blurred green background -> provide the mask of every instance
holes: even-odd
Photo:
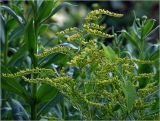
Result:
[[[62,30],[66,28],[75,26],[78,27],[83,23],[83,19],[87,14],[90,11],[96,9],[106,9],[112,11],[118,12],[124,14],[124,17],[120,18],[121,19],[117,18],[107,17],[103,18],[102,23],[107,25],[108,30],[106,31],[111,31],[112,25],[116,31],[119,31],[123,29],[126,29],[131,26],[135,17],[139,17],[146,16],[149,18],[153,18],[157,21],[156,24],[157,26],[159,22],[159,1],[157,0],[144,0],[138,1],[134,0],[130,1],[117,0],[112,1],[104,0],[97,1],[99,0],[63,0],[70,3],[74,5],[72,6],[63,8],[55,15],[49,20],[48,19],[47,23],[54,23],[49,26],[49,30],[45,33],[48,37],[53,37],[55,34],[55,32]],[[16,0],[9,1],[4,0],[2,0],[2,4],[10,4],[14,3],[22,7],[20,4],[24,3],[24,7],[30,6],[28,1]],[[159,38],[158,35],[158,31],[153,34],[152,36],[152,40],[149,40],[153,43],[157,41],[155,38]]]

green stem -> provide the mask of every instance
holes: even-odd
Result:
[[[37,118],[37,109],[36,107],[37,103],[36,105],[37,101],[36,98],[37,88],[37,84],[32,84],[32,95],[33,103],[31,105],[31,119],[34,120]],[[37,67],[37,61],[33,53],[32,56],[33,68]],[[38,75],[34,74],[33,73],[32,78],[36,78],[36,76]],[[37,51],[37,48],[36,49]]]
[[[37,103],[36,97],[37,89],[37,84],[32,84],[32,93],[33,103],[31,105],[31,119],[34,120],[37,118],[37,109],[36,104],[37,106],[36,102]],[[37,60],[35,56],[34,57],[34,52],[32,55],[33,68],[37,67]],[[32,77],[32,78],[36,78],[37,76],[37,74],[33,74]],[[35,48],[36,53],[37,52],[37,48]]]
[[[37,114],[36,101],[36,97],[37,85],[36,84],[32,84],[32,91],[33,103],[31,105],[31,120],[35,120],[37,118]]]
[[[143,55],[144,47],[144,39],[142,37],[141,42],[140,52],[139,59],[144,59]]]
[[[8,33],[6,29],[5,32],[5,41],[4,54],[4,65],[7,69],[7,61],[8,47]],[[5,105],[6,95],[6,91],[2,90],[1,89],[2,97],[2,109]]]
[[[36,95],[37,91],[37,84],[32,84],[32,95],[33,103],[31,105],[31,120],[36,120],[37,118],[37,105],[36,107],[37,103]],[[35,47],[33,53],[31,53],[32,57],[32,61],[33,65],[32,68],[33,68],[37,67],[38,63],[37,65],[37,59],[34,54],[37,53],[37,48],[38,50],[37,43],[38,40],[36,39],[38,38],[37,31],[38,27],[35,19],[34,31],[35,29],[35,36],[36,40],[35,38],[36,44],[36,49]],[[37,74],[33,74],[32,77],[32,78],[36,78],[37,76]]]

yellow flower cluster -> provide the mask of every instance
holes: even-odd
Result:
[[[86,23],[88,24],[83,24],[82,27],[86,29],[90,29],[90,28],[94,29],[101,30],[105,29],[105,26],[101,26],[97,24],[93,23],[89,24],[91,23]]]
[[[153,106],[153,105],[155,102],[155,100],[153,100],[150,102],[146,102],[143,100],[139,98],[140,99],[137,99],[135,103],[135,107],[136,109],[140,109],[140,110],[145,108]],[[144,113],[144,112],[143,111],[143,113]]]
[[[95,85],[106,84],[104,85],[108,84],[112,84],[114,82],[111,80],[105,80],[101,81],[91,81],[87,83],[90,84],[97,84]]]
[[[113,35],[107,34],[101,31],[93,29],[85,29],[83,30],[90,34],[95,35],[97,35],[101,37],[109,38],[113,38],[115,36]]]
[[[133,65],[124,63],[123,65],[122,63],[122,69],[123,67],[124,71],[128,72],[129,71],[130,72],[135,69],[135,65],[134,67]]]
[[[99,77],[100,78],[104,78],[105,80],[106,76],[110,76],[108,74],[108,72],[114,72],[116,68],[116,65],[113,63],[111,63],[105,62],[105,58],[104,60],[102,59],[100,63],[100,65],[99,63],[95,71],[95,75]]]
[[[152,73],[143,73],[141,74],[140,74],[136,76],[133,77],[134,81],[135,80],[142,78],[150,78],[154,76],[154,74]]]
[[[37,68],[30,69],[22,70],[16,73],[12,74],[7,74],[3,73],[2,76],[4,77],[13,78],[20,77],[27,74],[36,73],[45,73],[43,72],[48,73],[49,73],[53,74],[54,72],[52,69],[40,68],[37,67]]]
[[[84,66],[93,62],[93,61],[98,62],[99,57],[103,54],[100,54],[103,52],[99,50],[95,47],[97,46],[92,47],[92,48],[88,46],[89,47],[86,47],[83,49],[81,51],[78,55],[74,56],[72,60],[68,63],[70,66],[78,66],[83,68]],[[91,42],[87,43],[90,44],[88,43],[92,44],[90,43],[94,44]]]
[[[127,79],[131,79],[137,76],[133,73],[131,72],[136,68],[133,63],[140,63],[147,64],[152,62],[143,60],[128,58],[116,58],[115,62],[110,62],[106,61],[104,54],[104,52],[102,55],[101,49],[97,48],[97,45],[93,42],[95,41],[91,41],[89,42],[88,42],[85,48],[81,50],[79,54],[78,54],[74,57],[73,58],[70,63],[71,66],[76,66],[80,67],[80,70],[84,70],[94,64],[95,64],[94,69],[91,74],[95,75],[90,77],[94,78],[90,80],[82,80],[78,82],[86,86],[88,85],[92,87],[94,87],[98,90],[92,90],[88,93],[83,92],[83,91],[82,87],[77,85],[75,86],[80,92],[82,97],[77,98],[77,100],[81,98],[81,102],[83,100],[87,105],[92,106],[95,108],[107,110],[112,109],[116,106],[117,102],[119,104],[125,104],[126,100],[125,101],[125,96],[123,95],[122,84],[121,76],[123,76]],[[114,91],[106,91],[106,93],[101,93],[101,88],[104,89],[104,87],[109,84],[112,87]],[[117,72],[116,68],[117,69],[122,70],[122,73],[124,70],[124,73],[120,76]],[[149,74],[142,74],[141,77],[148,77]],[[152,91],[150,87],[150,89],[145,89],[151,92],[156,89],[154,88]],[[92,97],[96,97],[97,101],[95,102]],[[102,105],[101,101],[99,101],[103,98],[104,103]],[[149,105],[147,104],[146,103],[144,108],[145,108]],[[143,96],[141,94],[141,100],[143,100]],[[107,100],[107,104],[104,104],[106,103],[105,101]],[[129,72],[127,73],[125,73],[125,72]],[[141,92],[143,92],[142,89]],[[113,96],[114,98],[111,97]]]
[[[66,46],[57,46],[53,48],[49,49],[44,49],[42,53],[34,55],[38,58],[42,58],[54,53],[61,53],[68,54],[72,53],[70,62],[68,63],[67,67],[72,68],[72,66],[77,67],[78,71],[78,77],[75,78],[66,74],[66,67],[62,68],[59,72],[58,77],[48,76],[50,74],[55,74],[52,69],[40,68],[36,68],[23,70],[13,74],[2,74],[3,77],[11,77],[9,78],[22,77],[26,81],[32,83],[40,83],[38,82],[46,83],[58,89],[58,91],[65,95],[68,99],[70,101],[76,105],[81,106],[81,109],[84,109],[89,106],[94,109],[95,107],[99,110],[104,110],[112,119],[115,115],[116,111],[114,113],[114,109],[118,104],[119,108],[118,111],[123,111],[124,115],[128,114],[126,100],[124,93],[125,87],[123,87],[124,82],[129,80],[129,81],[133,82],[133,88],[135,87],[136,92],[139,96],[139,100],[136,100],[135,105],[133,109],[137,108],[138,110],[147,107],[151,101],[146,103],[144,100],[147,94],[147,93],[151,93],[156,90],[158,81],[155,84],[154,82],[146,85],[146,87],[139,89],[138,81],[134,81],[140,78],[149,78],[153,76],[153,73],[143,73],[138,75],[132,72],[135,68],[134,63],[143,64],[149,64],[153,61],[148,61],[131,58],[125,57],[127,58],[119,58],[117,57],[115,61],[108,61],[105,56],[104,52],[101,47],[97,46],[96,40],[87,41],[84,32],[89,34],[96,35],[103,37],[111,38],[115,36],[100,32],[106,27],[93,23],[84,23],[82,30],[75,27],[67,29],[63,31],[57,33],[57,35],[64,35],[70,33],[70,36],[66,40],[70,42],[76,39],[78,39],[82,42],[83,46],[80,46],[80,50],[76,53],[73,53],[72,49]],[[97,15],[103,14],[111,16],[120,17],[124,14],[118,14],[106,10],[100,9],[99,10],[95,10],[88,14],[89,15],[85,18],[89,21],[100,17]],[[35,78],[26,78],[25,75],[32,73],[41,73]],[[43,73],[47,73],[47,77],[43,78]],[[87,89],[85,87],[89,87],[89,90]],[[139,95],[142,93],[144,95]],[[134,84],[138,84],[135,86]]]
[[[147,93],[153,93],[157,88],[158,90],[157,82],[159,81],[151,83],[150,83],[146,85],[147,86],[143,88],[138,90],[138,92],[139,94],[145,96],[143,97],[147,96]]]
[[[67,54],[71,53],[72,49],[66,46],[56,46],[56,47],[48,49],[44,49],[44,51],[43,52],[39,54],[35,54],[35,55],[37,58],[41,58],[45,57],[54,53],[60,53]]]
[[[120,63],[125,63],[123,62],[128,63],[134,63],[134,62],[142,64],[149,64],[153,63],[153,61],[147,60],[139,60],[139,59],[124,57],[126,58],[116,58],[116,61]]]
[[[97,108],[103,108],[108,109],[108,106],[100,103],[96,103],[88,100],[85,100],[87,104],[93,106]]]
[[[72,89],[74,85],[74,82],[72,78],[68,76],[64,76],[55,78],[47,78],[49,77],[45,78],[32,78],[30,79],[23,76],[22,77],[23,79],[28,82],[33,83],[40,83],[40,82],[49,84],[49,85],[53,86],[58,89],[59,89],[60,92],[65,95],[68,96],[72,94]]]
[[[56,33],[57,36],[58,34],[58,39],[60,42],[64,40],[61,40],[65,38],[64,35],[68,34],[70,35],[67,39],[68,42],[70,42],[78,38],[82,40],[81,42],[80,40],[81,45],[85,45],[86,42],[84,41],[85,39],[85,35],[88,34],[89,34],[102,37],[109,38],[113,38],[114,36],[115,35],[111,35],[103,32],[101,30],[105,29],[105,26],[101,26],[95,23],[90,23],[86,22],[86,23],[82,25],[82,29],[78,29],[77,27],[69,28],[62,31]],[[120,14],[108,11],[109,10],[100,9],[99,10],[95,10],[91,11],[85,19],[88,21],[95,20],[101,17],[99,15],[103,14],[116,17],[120,17],[124,15],[122,14]],[[74,34],[72,35],[69,34]]]
[[[114,13],[116,12],[111,12],[107,10],[101,9],[97,10],[94,10],[89,13],[85,19],[86,21],[90,21],[93,20],[98,19],[98,16],[103,14],[106,15],[116,17],[122,17],[123,15],[124,14]]]
[[[112,84],[116,81],[118,81],[116,77],[114,77],[112,78],[107,80],[103,80],[91,81],[85,81],[84,83],[90,84],[101,85]]]
[[[118,17],[122,17],[124,15],[122,14],[121,14],[113,12],[107,10],[101,9],[97,10],[95,10],[91,11],[88,15],[92,16],[93,15],[97,15],[104,14],[110,16]]]
[[[107,110],[112,109],[112,107],[110,103],[108,104],[104,104],[96,102],[91,101],[87,99],[87,97],[85,95],[78,92],[76,92],[77,98],[78,99],[75,98],[76,101],[77,99],[77,102],[82,103],[83,101],[83,104],[89,106],[93,106],[93,107]]]
[[[33,83],[45,82],[49,84],[50,83],[52,82],[51,79],[47,78],[49,77],[45,78],[27,78],[24,76],[22,76],[23,79],[28,82]]]
[[[75,32],[77,32],[79,29],[76,27],[71,27],[73,28],[68,28],[62,31],[55,33],[58,35],[64,35],[68,33]]]
[[[85,94],[86,97],[92,98],[96,96],[96,97],[99,96],[103,98],[106,98],[107,97],[112,100],[113,98],[114,100],[113,93],[105,91],[104,89],[103,91],[95,92],[90,92]]]
[[[71,61],[72,62],[67,63],[71,66],[76,66],[78,61],[80,62],[80,57],[79,56],[75,56]]]
[[[80,41],[82,45],[86,45],[88,43],[85,39],[81,37],[80,40]]]
[[[70,36],[67,38],[68,43],[69,42],[70,42],[77,39],[80,39],[81,35],[80,37],[80,34],[74,34]]]
[[[84,19],[88,22],[94,20],[96,20],[100,18],[100,16],[96,16],[92,15],[94,16],[88,16]]]

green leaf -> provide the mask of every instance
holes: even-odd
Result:
[[[34,29],[34,23],[32,18],[26,27],[25,30],[25,37],[24,37],[26,41],[29,52],[30,52],[33,56],[35,52],[36,54],[37,42]]]
[[[16,53],[14,55],[13,53],[13,57],[12,55],[9,61],[8,64],[8,65],[12,66],[20,59],[25,56],[27,52],[27,48],[25,44],[24,46],[20,47]]]
[[[150,64],[140,64],[138,65],[139,69],[138,67],[138,72],[139,74],[146,73],[152,73],[153,71],[152,65]],[[150,79],[148,78],[140,78],[139,80],[138,78],[139,86],[140,88],[144,88],[149,82]]]
[[[126,31],[124,31],[126,30],[122,31],[123,36],[129,41],[130,41],[132,45],[133,45],[139,49],[139,47],[138,43],[135,38]]]
[[[36,95],[37,97],[38,104],[39,103],[46,102],[50,100],[54,97],[55,97],[57,93],[57,89],[54,88],[54,87],[47,84],[42,84],[38,90]]]
[[[10,4],[10,8],[13,10],[14,10],[15,13],[21,16],[24,21],[25,19],[23,15],[24,10],[20,7],[15,4]]]
[[[3,119],[8,120],[13,120],[12,116],[13,118],[12,113],[12,108],[11,110],[10,105],[7,105],[3,108],[1,108],[1,120],[5,120]]]
[[[142,38],[146,37],[148,34],[152,29],[155,23],[155,20],[154,19],[150,19],[146,21],[144,27],[142,29],[142,33],[141,34]]]
[[[39,28],[38,34],[40,35],[41,34],[47,30],[48,28],[48,24],[41,24],[41,26]]]
[[[38,22],[40,22],[47,18],[50,14],[52,11],[54,7],[54,0],[50,1],[43,1],[43,3],[41,3],[41,5],[38,10],[38,19],[37,17]]]
[[[44,15],[42,16],[44,17],[38,18],[38,21],[42,22],[41,23],[45,21],[52,16],[58,12],[61,8],[69,6],[72,6],[72,4],[67,2],[64,2],[62,3],[63,0],[59,0],[55,2],[53,3],[55,4],[51,3],[49,4],[54,4],[51,6],[48,5],[49,7],[45,13],[43,12]],[[41,8],[44,9],[42,8],[48,4],[48,3],[43,3],[45,4],[42,3],[41,7],[40,5],[40,10]]]
[[[160,25],[159,25],[153,29],[152,28],[152,32],[151,30],[147,36],[149,36],[156,32],[158,29],[159,31]]]
[[[16,27],[17,27],[18,24],[16,20],[12,18],[13,19],[8,20],[7,23],[6,28],[7,26],[7,31],[9,32]]]
[[[20,27],[15,28],[11,33],[9,36],[9,44],[12,40],[16,40],[16,39],[21,37],[23,35],[24,27],[22,26],[18,26]]]
[[[5,30],[6,26],[4,18],[1,13],[0,16],[0,24],[1,32],[0,36],[1,34],[0,39],[2,42],[3,45],[5,42]],[[1,46],[2,48],[2,45]]]
[[[54,54],[47,57],[42,60],[41,61],[40,65],[41,67],[45,67],[51,65],[53,63],[57,65],[62,66],[66,65],[67,63],[68,58],[67,55],[59,53],[58,54]]]
[[[136,90],[134,86],[130,80],[127,80],[125,84],[123,84],[122,88],[125,95],[127,106],[128,111],[130,112],[132,109],[134,104],[137,97]]]
[[[139,38],[136,40],[140,39],[141,33],[140,34],[140,29],[136,23],[135,20],[132,26],[132,27],[129,28],[129,31],[134,38],[134,39]]]
[[[61,8],[69,6],[73,6],[73,4],[66,2],[64,2],[60,4],[60,2],[58,3],[56,3],[58,6],[52,11],[50,15],[47,19],[57,13]],[[58,5],[59,3],[60,5]],[[74,6],[75,6],[75,5],[74,4]]]
[[[158,60],[159,58],[159,54],[160,50],[158,46],[158,49],[150,55],[150,60]]]
[[[23,25],[24,23],[24,21],[21,16],[17,15],[18,14],[9,7],[4,5],[0,7],[2,10],[5,10],[17,20],[20,25]]]
[[[30,92],[27,92],[25,88],[18,83],[17,80],[12,79],[8,79],[8,80],[5,79],[1,81],[1,88],[8,91],[16,94],[22,97],[26,100],[27,100],[31,97],[29,93]]]
[[[24,120],[29,120],[29,115],[22,105],[21,103],[14,99],[11,99],[10,104],[11,102],[12,111],[13,119],[16,120],[21,120],[26,119]]]
[[[52,107],[56,105],[58,104],[56,103],[60,103],[62,101],[63,97],[63,96],[61,93],[57,93],[56,97],[54,97],[49,101],[46,103],[45,103],[42,105],[38,107],[37,117],[38,117],[42,114],[46,114],[50,109]]]
[[[104,53],[107,59],[111,60],[109,61],[114,61],[117,56],[113,49],[109,46],[106,46],[102,44],[103,50],[104,48]]]
[[[38,9],[40,7],[43,1],[44,0],[38,0],[34,1],[36,2]]]

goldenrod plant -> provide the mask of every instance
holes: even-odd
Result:
[[[4,120],[8,119],[23,120],[37,120],[41,119],[56,120],[139,120],[159,120],[159,70],[158,66],[159,62],[158,54],[159,50],[158,44],[152,45],[144,40],[157,29],[153,29],[156,20],[144,18],[140,24],[136,17],[132,29],[129,31],[123,29],[119,35],[112,31],[112,34],[106,32],[106,25],[101,25],[100,20],[105,16],[119,18],[123,19],[124,14],[117,13],[102,9],[93,10],[85,17],[81,26],[79,27],[72,27],[56,33],[54,40],[56,44],[53,46],[47,47],[39,42],[39,34],[44,22],[51,16],[55,14],[58,10],[64,6],[69,6],[72,4],[60,1],[28,1],[31,6],[31,12],[24,16],[23,17],[20,9],[14,6],[15,11],[7,6],[2,5],[1,10],[9,13],[17,19],[10,18],[4,25],[8,25],[11,20],[16,22],[17,21],[23,20],[24,23],[16,24],[16,26],[23,26],[22,30],[23,36],[19,35],[19,41],[22,45],[11,57],[7,57],[6,53],[9,51],[9,45],[8,34],[10,29],[5,29],[5,47],[1,56],[4,59],[2,67],[2,87],[3,91],[2,114]],[[112,38],[112,43],[106,46],[104,43],[104,38],[108,39]],[[7,105],[11,107],[13,117],[8,118],[10,112],[6,110]],[[2,23],[5,17],[11,17],[7,13],[5,16],[1,15]],[[122,45],[121,41],[126,40],[129,45]],[[149,53],[151,47],[156,46],[153,52]],[[128,46],[132,46],[131,50],[127,49]],[[76,112],[74,119],[73,117],[73,111]],[[134,50],[138,51],[137,56],[134,52]],[[55,114],[53,110],[59,110]],[[47,11],[42,11],[44,7]],[[145,45],[149,48],[145,50]],[[17,58],[21,58],[22,63]],[[61,112],[61,116],[59,116],[58,112]],[[16,65],[16,69],[12,67]],[[144,70],[146,66],[148,69]],[[122,49],[126,46],[125,50]]]

